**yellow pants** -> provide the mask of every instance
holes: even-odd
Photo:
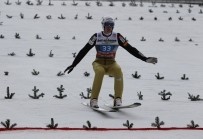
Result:
[[[120,67],[116,62],[114,59],[110,59],[96,58],[96,60],[92,63],[95,74],[95,75],[92,87],[91,100],[94,99],[98,99],[98,98],[100,91],[104,75],[109,75],[114,77],[114,92],[115,90],[114,98],[120,97],[122,100],[123,86],[123,75],[122,71]]]

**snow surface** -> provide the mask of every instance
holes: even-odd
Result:
[[[134,124],[133,128],[149,128],[157,116],[166,124],[162,127],[186,127],[192,120],[201,127],[203,123],[202,101],[189,101],[187,93],[203,96],[202,87],[203,76],[202,72],[203,66],[203,47],[202,30],[203,14],[199,14],[201,7],[193,4],[192,12],[188,13],[189,6],[184,4],[182,9],[176,3],[173,9],[169,3],[164,8],[157,4],[157,8],[151,7],[152,3],[144,3],[144,7],[130,7],[126,1],[126,7],[122,7],[122,2],[115,2],[115,7],[110,7],[108,2],[102,2],[103,6],[98,8],[93,0],[90,7],[85,6],[85,1],[79,1],[77,6],[71,6],[72,1],[65,1],[66,6],[62,6],[60,1],[52,1],[53,6],[48,6],[48,1],[44,1],[41,6],[36,6],[36,1],[32,1],[35,6],[28,6],[24,0],[22,5],[16,5],[14,0],[9,0],[13,5],[5,5],[3,0],[0,1],[0,22],[4,22],[0,27],[0,34],[4,35],[5,39],[0,39],[0,92],[0,120],[3,121],[10,119],[12,123],[17,123],[17,127],[46,127],[52,117],[61,127],[81,128],[89,120],[95,126],[102,128],[123,128],[123,124],[128,120]],[[101,18],[106,15],[110,15],[117,17],[116,24],[114,31],[119,32],[129,40],[129,43],[148,57],[152,56],[158,58],[158,64],[155,65],[144,62],[134,57],[122,48],[118,48],[116,60],[121,67],[124,75],[124,82],[123,105],[138,102],[142,104],[142,106],[132,109],[121,110],[115,113],[98,113],[82,105],[81,102],[90,102],[81,98],[79,94],[82,92],[86,95],[86,89],[92,87],[94,72],[91,65],[95,58],[95,48],[91,49],[89,52],[71,73],[61,77],[55,75],[60,71],[64,71],[66,67],[72,64],[73,58],[72,53],[77,52],[86,44],[91,36],[102,29],[100,24]],[[178,139],[181,138],[202,138],[203,131],[184,131],[179,131],[81,131],[22,131],[0,132],[0,138],[12,139],[33,138],[41,139],[48,138],[127,138],[151,139],[168,138]],[[114,79],[105,75],[99,99],[99,105],[105,108],[104,103],[113,103],[113,99],[109,97],[109,94],[114,94]],[[33,95],[33,90],[34,86],[46,95],[42,98],[36,100],[29,98],[28,94]],[[52,96],[59,94],[56,88],[64,85],[65,90],[62,94],[68,94],[67,98],[61,99],[57,99]],[[167,101],[163,101],[158,93],[164,90],[172,93],[171,99]],[[15,92],[14,98],[10,100],[5,99],[7,86],[11,93]],[[131,74],[135,74],[135,70],[141,75],[141,79],[134,79]],[[155,75],[159,72],[164,78],[164,80],[156,80]],[[143,95],[144,100],[139,100],[136,93],[141,91]],[[30,47],[35,55],[34,57],[27,57]],[[33,68],[41,73],[37,76],[32,75]],[[188,81],[180,80],[184,73],[189,79]],[[93,16],[93,20],[86,20],[88,13]],[[19,32],[21,39],[15,39],[14,34]],[[90,73],[89,78],[82,75],[86,71]],[[62,14],[66,19],[62,20],[57,18]],[[52,15],[52,20],[46,19],[46,15]],[[48,55],[51,50],[54,55],[51,59]],[[37,34],[42,38],[40,41],[35,38]],[[57,35],[61,36],[60,40],[53,39]],[[181,42],[174,42],[175,37],[179,38]],[[40,19],[32,19],[37,13]],[[16,53],[16,56],[7,56],[12,52]],[[24,14],[24,19],[20,19],[20,13]],[[145,42],[140,41],[142,37],[147,38]],[[8,76],[3,75],[5,71],[9,72]],[[149,13],[149,9],[153,9],[154,13]],[[78,13],[78,20],[73,19]],[[198,21],[191,21],[194,16]],[[158,42],[161,37],[165,42]],[[191,37],[195,42],[188,42]],[[143,21],[139,20],[140,16],[144,17]],[[181,12],[179,14],[175,13],[177,9]],[[157,21],[153,20],[155,16],[159,19]],[[6,15],[13,16],[10,20]],[[181,16],[183,21],[177,20]],[[172,16],[172,21],[167,20]],[[127,20],[130,16],[133,20]],[[75,41],[71,38],[75,36]]]

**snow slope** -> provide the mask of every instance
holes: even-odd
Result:
[[[189,6],[184,4],[182,9],[176,3],[173,9],[169,3],[164,8],[157,4],[157,8],[151,7],[151,3],[144,3],[144,7],[130,7],[126,1],[126,7],[122,7],[122,2],[115,2],[115,7],[110,7],[108,2],[103,2],[103,7],[97,7],[93,1],[90,7],[85,6],[85,1],[79,1],[77,6],[72,6],[70,1],[65,1],[66,6],[62,6],[60,1],[53,1],[54,6],[48,6],[48,1],[44,1],[41,6],[36,6],[36,1],[32,1],[35,6],[27,6],[23,0],[22,5],[16,5],[14,0],[10,1],[12,5],[5,5],[4,1],[0,1],[0,22],[4,22],[0,27],[0,34],[4,35],[5,39],[0,39],[0,88],[1,92],[0,97],[0,120],[3,121],[10,119],[12,123],[17,123],[17,127],[45,127],[50,123],[50,119],[54,118],[55,122],[59,124],[59,127],[66,127],[81,128],[89,119],[93,126],[104,128],[123,128],[123,124],[128,120],[134,124],[133,128],[146,128],[151,126],[157,116],[166,124],[162,127],[186,127],[193,119],[200,127],[203,125],[202,114],[202,101],[195,101],[193,102],[188,99],[188,93],[202,97],[202,92],[203,88],[202,84],[203,78],[202,70],[203,64],[203,47],[202,30],[203,14],[199,14],[201,7],[193,4],[192,12],[188,13]],[[79,94],[82,92],[86,95],[86,89],[91,87],[94,76],[94,72],[91,65],[95,58],[95,48],[90,51],[71,73],[61,77],[55,75],[60,71],[64,71],[66,67],[70,65],[74,59],[71,53],[78,52],[87,43],[91,35],[101,30],[101,18],[106,15],[110,15],[117,17],[116,24],[114,31],[119,32],[129,40],[129,43],[147,56],[153,56],[158,58],[158,64],[152,65],[135,58],[122,48],[118,49],[116,59],[123,71],[125,87],[123,97],[123,105],[138,102],[142,103],[142,106],[132,109],[128,109],[113,113],[99,113],[81,105],[81,102],[90,102],[81,98]],[[58,138],[122,138],[126,136],[131,139],[134,134],[139,138],[181,138],[192,138],[194,134],[197,138],[201,138],[202,131],[118,131],[98,132],[72,131],[68,132],[62,131],[15,131],[11,132],[0,132],[0,138]],[[105,103],[113,103],[113,99],[108,96],[114,93],[113,84],[114,79],[105,75],[99,99],[99,105],[103,108]],[[46,95],[42,98],[36,100],[29,98],[28,94],[33,95],[33,90],[34,86]],[[62,94],[67,94],[67,98],[62,99],[57,99],[52,96],[59,94],[56,88],[64,85],[65,90]],[[172,93],[171,99],[167,101],[163,101],[158,93],[164,90]],[[9,87],[11,93],[15,92],[14,98],[10,100],[4,99],[7,87]],[[135,74],[135,70],[141,75],[141,79],[134,79],[131,74]],[[155,75],[159,72],[164,78],[164,80],[156,80]],[[36,54],[33,58],[26,55],[30,49]],[[143,95],[144,100],[139,100],[136,93],[141,91]],[[189,77],[188,81],[180,80],[184,73]],[[33,68],[41,73],[37,76],[32,75]],[[88,13],[93,16],[93,20],[86,20]],[[86,71],[90,73],[89,78],[82,75]],[[15,39],[16,32],[20,34],[21,39]],[[54,55],[51,59],[48,55],[51,50]],[[47,20],[46,15],[51,15],[53,19]],[[57,18],[62,15],[67,18],[63,20]],[[40,41],[35,38],[37,34],[42,38]],[[40,19],[32,19],[37,13]],[[61,37],[58,41],[53,38],[58,35]],[[24,19],[19,18],[20,13],[24,14]],[[173,41],[177,36],[180,40],[180,42]],[[7,56],[14,51],[16,56]],[[146,38],[145,42],[140,41],[142,37]],[[5,71],[9,72],[8,76],[3,75]],[[154,13],[149,13],[148,9],[152,9]],[[78,13],[78,20],[73,19]],[[158,42],[161,37],[165,42]],[[140,16],[144,17],[143,21],[139,20]],[[153,20],[155,16],[159,19],[157,21]],[[13,16],[10,20],[6,15]],[[194,16],[197,20],[195,21],[191,20]],[[191,37],[194,41],[192,42],[188,41]],[[183,21],[177,19],[181,16]],[[172,21],[167,20],[172,16]],[[127,20],[130,16],[133,20]],[[179,15],[175,12],[179,10]],[[71,38],[75,36],[75,41]]]

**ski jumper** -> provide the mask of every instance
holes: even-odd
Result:
[[[114,84],[115,98],[119,97],[122,98],[123,88],[123,74],[120,67],[115,60],[115,57],[118,46],[119,46],[117,37],[117,33],[113,32],[112,33],[109,37],[104,36],[101,31],[98,34],[97,32],[97,37],[95,47],[97,52],[96,56],[96,60],[92,63],[95,74],[94,80],[93,82],[92,89],[91,100],[95,98],[98,99],[99,94],[101,87],[104,75],[110,75],[114,77]]]
[[[94,62],[92,64],[95,74],[95,75],[92,87],[91,100],[94,99],[98,99],[103,79],[104,75],[109,75],[114,77],[114,96],[115,100],[118,97],[122,99],[123,87],[123,74],[121,68],[117,63],[115,60],[116,53],[118,46],[122,47],[134,56],[144,61],[146,61],[146,57],[140,52],[135,48],[130,45],[126,40],[120,33],[113,32],[108,36],[104,36],[106,35],[102,33],[104,32],[98,32],[93,35],[90,39],[88,43],[82,48],[74,60],[72,65],[75,67],[83,58],[88,52],[89,50],[95,46],[96,50],[96,58]]]

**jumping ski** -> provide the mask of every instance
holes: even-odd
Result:
[[[141,105],[141,103],[132,103],[134,104],[120,106],[115,106],[108,104],[106,104],[104,105],[112,109],[118,110],[118,109],[131,108],[137,107]]]
[[[90,107],[89,103],[82,102],[84,103],[81,103],[85,106],[86,106],[96,111],[103,112],[116,112],[116,110],[112,109],[110,110],[102,108],[96,108]]]

